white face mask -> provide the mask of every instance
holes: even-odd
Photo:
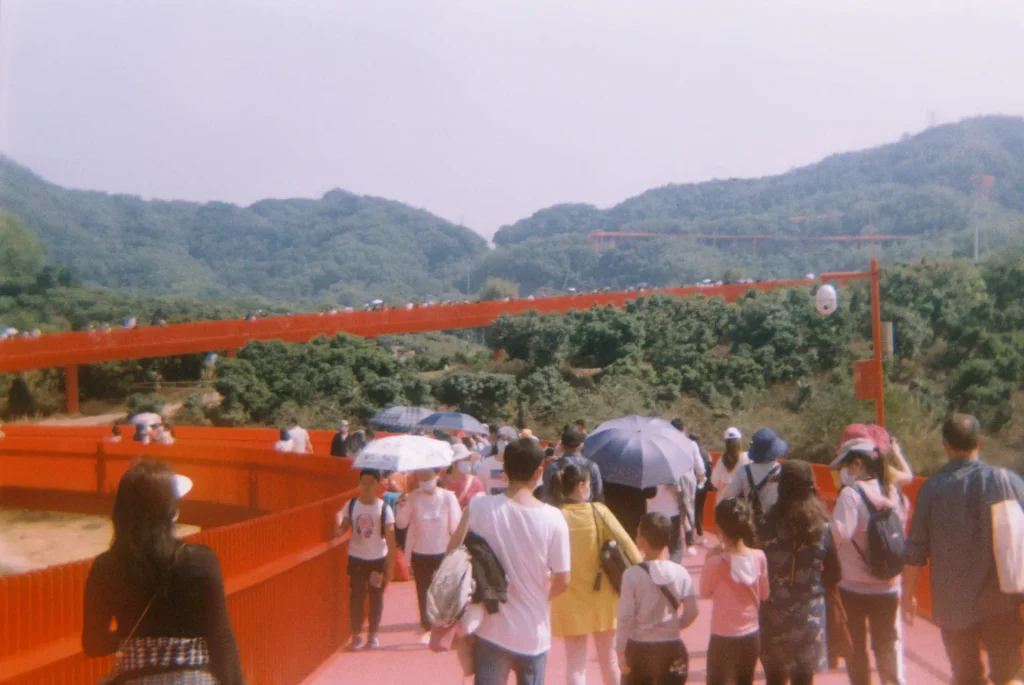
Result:
[[[472,469],[472,463],[468,460],[462,460],[456,463],[457,469],[460,473],[467,474],[471,473]]]
[[[851,473],[848,467],[843,467],[840,471],[840,479],[841,483],[845,486],[852,486],[856,484],[856,479]]]
[[[592,491],[590,483],[589,482],[582,491],[580,495],[581,499],[579,500],[582,502],[587,502],[591,501]]]
[[[418,486],[421,491],[428,493],[432,493],[436,489],[437,485],[437,479],[436,478],[429,480],[425,481],[421,481]]]
[[[499,452],[503,452],[507,446],[509,442],[502,440],[497,441],[497,445]]]

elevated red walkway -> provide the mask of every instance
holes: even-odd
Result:
[[[412,583],[392,584],[386,592],[384,618],[381,636],[381,649],[337,653],[306,681],[303,685],[334,685],[345,682],[375,685],[409,682],[410,676],[423,678],[427,682],[443,685],[464,682],[462,671],[454,654],[436,654],[420,644],[415,589]],[[944,685],[950,681],[949,666],[938,629],[924,620],[919,620],[915,626],[904,633],[904,650],[906,681],[914,685]],[[710,633],[710,601],[701,600],[699,620],[682,634],[691,656],[691,683],[705,683],[706,651]],[[562,683],[565,679],[565,655],[559,640],[555,639],[548,660],[546,683]],[[816,677],[815,682],[824,685],[841,685],[849,682],[841,665],[840,670]],[[698,584],[703,561],[703,549],[701,556],[684,562]],[[601,678],[592,651],[587,683],[601,685]]]

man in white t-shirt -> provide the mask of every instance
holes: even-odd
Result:
[[[301,454],[312,453],[312,447],[309,433],[299,425],[297,418],[290,419],[288,432],[289,436],[295,443],[295,447],[294,451]]]
[[[516,672],[518,685],[543,685],[547,654],[551,647],[550,600],[566,590],[570,581],[570,548],[568,527],[560,511],[534,498],[533,493],[541,478],[544,453],[539,443],[527,437],[507,444],[504,455],[503,469],[510,482],[504,494],[480,496],[471,500],[457,532],[449,545],[449,551],[461,544],[467,532],[471,531],[485,540],[504,568],[508,583],[508,601],[500,606],[497,614],[486,614],[475,634],[473,658],[476,685],[506,685],[510,672]]]
[[[382,619],[384,587],[393,578],[396,546],[395,535],[395,518],[391,509],[377,494],[381,480],[380,471],[365,469],[360,472],[359,487],[360,497],[349,501],[337,516],[339,534],[353,530],[349,545],[348,574],[350,579],[350,601],[349,606],[352,640],[349,649],[360,650],[365,644],[372,648],[379,648],[378,633]],[[367,594],[370,604],[368,641],[364,643],[361,636]]]

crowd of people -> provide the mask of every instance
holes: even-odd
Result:
[[[567,684],[584,684],[591,649],[604,685],[685,683],[689,649],[683,637],[698,615],[698,597],[711,601],[711,615],[706,674],[708,684],[752,684],[759,663],[768,685],[804,684],[843,659],[851,685],[872,683],[871,650],[879,683],[906,685],[901,622],[916,618],[915,591],[921,568],[930,563],[934,620],[940,627],[955,685],[984,683],[986,676],[995,684],[1020,683],[1024,676],[1021,604],[1021,539],[1008,538],[997,514],[1005,504],[1024,509],[1024,481],[1016,474],[983,463],[980,425],[971,415],[953,415],[941,428],[948,463],[922,485],[913,508],[901,489],[913,476],[898,443],[877,426],[851,426],[844,432],[831,465],[842,485],[831,513],[821,497],[812,465],[789,457],[787,442],[768,428],[756,431],[746,445],[739,428],[725,430],[723,455],[712,468],[699,448],[680,481],[625,496],[586,455],[585,425],[567,426],[557,447],[546,449],[533,435],[493,426],[489,437],[452,439],[454,458],[450,469],[424,469],[401,479],[369,469],[359,472],[359,494],[337,513],[338,533],[351,532],[348,567],[352,650],[378,647],[387,585],[394,576],[398,549],[409,557],[416,586],[423,643],[443,651],[447,634],[479,685],[504,685],[513,672],[519,685],[543,684],[553,638],[565,642]],[[216,557],[204,547],[177,543],[170,533],[185,486],[165,467],[144,463],[133,466],[121,481],[114,509],[115,542],[92,568],[86,590],[83,645],[90,656],[108,654],[126,645],[140,655],[157,643],[173,658],[154,673],[208,674],[212,680],[146,680],[148,672],[122,682],[240,682],[237,649],[227,619]],[[432,622],[452,577],[448,562],[457,549],[469,550],[476,590],[450,626]],[[718,492],[714,515],[717,540],[703,539],[699,492]],[[692,547],[709,548],[697,583],[681,561]],[[296,422],[284,440],[304,444]],[[638,497],[647,511],[635,511]]]

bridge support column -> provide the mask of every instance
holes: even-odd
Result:
[[[499,348],[494,351],[493,356],[493,360],[497,362],[504,361],[505,353],[504,349]]]
[[[65,388],[66,410],[68,414],[77,414],[79,411],[79,390],[78,365],[70,365],[65,367],[64,371],[65,379]]]

